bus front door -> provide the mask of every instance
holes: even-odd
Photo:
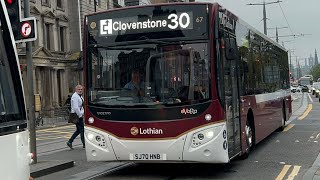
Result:
[[[240,119],[239,96],[239,79],[238,81],[239,76],[238,74],[239,68],[238,61],[235,59],[230,60],[230,59],[223,58],[224,60],[224,76],[225,98],[225,108],[227,124],[228,144],[229,157],[231,158],[235,156],[241,151],[240,130]]]

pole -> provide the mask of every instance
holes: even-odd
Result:
[[[291,69],[291,51],[289,49],[289,66],[290,72],[292,72]]]
[[[279,3],[283,1],[277,0],[279,1],[271,2],[267,2],[266,4],[265,0],[263,3],[251,3],[246,5],[263,5],[263,13],[264,29],[264,34],[267,35],[267,19],[266,12],[266,8],[265,6],[270,4]]]
[[[81,0],[78,0],[78,9],[79,23],[79,32],[80,46],[80,51],[82,51],[82,44],[83,46],[82,41],[82,31],[81,26],[82,28],[81,23],[82,25],[81,16],[80,4],[81,6],[80,1]]]
[[[296,57],[297,71],[297,78],[295,79],[299,79],[299,66],[297,57]]]
[[[263,6],[263,14],[264,28],[264,34],[267,35],[267,22],[266,9],[265,5],[266,5],[264,1]]]
[[[278,32],[278,28],[276,26],[276,40],[277,44],[279,41]]]
[[[37,163],[37,159],[36,142],[35,120],[35,105],[33,81],[33,68],[32,53],[32,49],[31,42],[26,42],[26,52],[27,70],[28,90],[28,94],[29,108],[27,112],[28,112],[29,127],[30,137],[30,150],[34,157],[33,158],[33,163]],[[30,16],[30,11],[29,2],[28,0],[24,0],[24,17],[26,18]]]
[[[96,12],[96,8],[97,4],[96,0],[94,0],[94,12]]]

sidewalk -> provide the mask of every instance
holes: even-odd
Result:
[[[303,176],[302,179],[305,180],[320,180],[320,152],[317,157],[312,166],[312,168],[311,166]],[[306,98],[308,98],[307,96]]]
[[[47,161],[49,160],[42,160],[41,156],[40,158],[39,158],[38,156],[38,160],[37,164],[32,164],[30,168],[31,176],[35,178],[38,177],[45,176],[45,175],[60,171],[74,166],[74,161],[70,160],[53,160]],[[57,127],[70,125],[67,121],[61,118],[44,118],[43,124],[36,126],[36,131],[39,130],[53,128]]]
[[[72,160],[50,160],[42,159],[41,157],[37,157],[38,162],[35,164],[30,165],[30,176],[34,178],[37,178],[43,176],[70,168],[74,166],[74,161]],[[36,126],[36,131],[38,130],[52,128],[62,126],[70,125],[67,121],[61,118],[44,118],[43,123],[39,124],[41,125]]]

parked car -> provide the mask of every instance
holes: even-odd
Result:
[[[320,89],[320,82],[317,82],[313,83],[313,95],[316,95],[314,96],[319,97]]]

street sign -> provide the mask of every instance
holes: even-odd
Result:
[[[21,27],[21,31],[20,31],[23,37],[29,37],[32,31],[31,24],[28,22],[24,22]]]
[[[15,37],[16,43],[22,42],[26,42],[35,41],[37,38],[37,34],[36,21],[35,17],[30,17],[28,18],[23,18],[19,25],[19,32]]]
[[[16,43],[33,41],[37,39],[37,34],[36,21],[35,17],[21,18],[21,4],[20,0],[8,0],[4,2],[6,2],[6,6],[10,21],[13,33]]]

